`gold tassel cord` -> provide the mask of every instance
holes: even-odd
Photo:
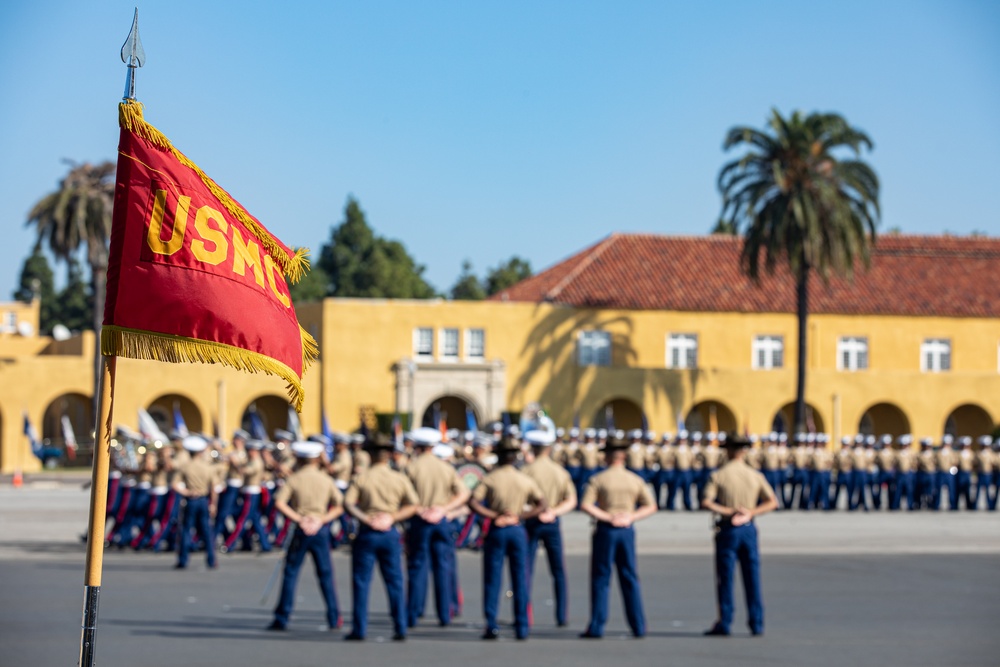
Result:
[[[290,258],[271,234],[254,219],[223,189],[194,163],[176,148],[164,134],[144,120],[142,104],[134,100],[128,100],[119,104],[119,119],[120,127],[142,138],[163,150],[169,152],[183,165],[195,171],[205,185],[227,210],[259,239],[291,283],[297,283],[309,269],[308,249],[302,248],[296,249]]]
[[[301,411],[304,400],[304,391],[299,377],[290,367],[268,356],[221,343],[153,332],[136,330],[114,325],[103,325],[101,333],[101,349],[103,355],[175,363],[196,363],[219,364],[250,373],[260,372],[279,377],[286,381],[289,398],[297,411]],[[300,326],[303,354],[303,370],[318,359],[318,350],[315,340]]]

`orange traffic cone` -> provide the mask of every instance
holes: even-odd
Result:
[[[12,484],[14,488],[21,488],[23,485],[23,476],[21,470],[16,470],[13,475]]]

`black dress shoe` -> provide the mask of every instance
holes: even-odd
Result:
[[[266,627],[266,630],[271,631],[286,631],[287,629],[286,625],[275,619],[270,625]]]
[[[407,636],[404,634],[400,633],[396,632],[398,633],[394,633],[392,637],[392,641],[398,642],[402,642],[406,640]]]
[[[593,633],[589,630],[579,633],[579,638],[586,639],[600,639],[604,636],[597,634]]]
[[[175,571],[176,570],[181,570],[186,569],[186,565],[180,564],[179,563],[174,566]]]
[[[487,640],[496,640],[500,637],[500,632],[498,628],[487,628],[482,635],[480,639]]]
[[[725,630],[719,626],[716,625],[711,628],[703,633],[704,636],[729,636],[730,632]]]
[[[364,637],[354,632],[352,632],[343,638],[346,641],[364,641]]]

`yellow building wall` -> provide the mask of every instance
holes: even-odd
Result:
[[[575,308],[545,303],[329,299],[297,308],[301,325],[320,341],[321,358],[305,378],[306,401],[301,420],[305,433],[318,432],[324,410],[333,429],[355,430],[361,405],[390,414],[396,407],[396,377],[392,365],[413,357],[415,328],[433,327],[438,348],[442,328],[460,329],[460,368],[467,328],[482,328],[485,333],[485,359],[504,362],[506,411],[520,411],[528,402],[540,401],[559,425],[571,425],[576,414],[584,428],[600,420],[606,403],[621,398],[642,407],[651,429],[672,432],[696,405],[706,415],[706,401],[714,402],[720,422],[730,413],[736,429],[769,432],[775,414],[795,400],[796,318],[787,314],[692,313]],[[1000,374],[998,370],[999,319],[811,315],[806,397],[815,412],[816,427],[838,436],[857,432],[862,415],[874,406],[876,432],[911,432],[916,436],[940,436],[949,415],[960,406],[959,432],[1000,421]],[[22,410],[39,431],[47,407],[66,393],[92,396],[92,333],[60,343],[37,337],[0,337],[0,472],[38,468],[22,430]],[[169,394],[189,400],[207,432],[218,423],[222,434],[228,438],[250,402],[270,395],[279,407],[286,396],[284,384],[276,378],[243,374],[221,366],[169,364],[119,359],[114,421],[135,428],[138,410]],[[583,330],[604,330],[612,334],[612,366],[583,368],[576,363],[576,340]],[[698,368],[680,370],[666,369],[666,343],[669,333],[693,333],[698,335]],[[784,336],[784,368],[772,370],[751,369],[751,339],[763,334]],[[870,369],[856,372],[837,371],[836,347],[839,336],[867,336]],[[952,371],[941,373],[920,372],[920,346],[925,338],[949,338],[952,343]],[[271,428],[285,425],[281,414],[272,417]]]
[[[323,402],[335,428],[354,428],[359,405],[372,405],[380,412],[393,412],[395,402],[393,363],[413,356],[413,329],[432,326],[436,345],[442,328],[484,328],[487,359],[502,359],[506,365],[507,410],[516,411],[536,400],[548,408],[557,423],[569,425],[577,413],[583,426],[591,425],[607,401],[624,397],[644,408],[650,427],[660,432],[677,430],[677,419],[702,401],[717,401],[731,411],[739,429],[767,432],[776,413],[794,401],[798,322],[793,314],[695,313],[583,309],[547,304],[490,302],[329,300],[323,303]],[[807,400],[814,410],[816,426],[836,436],[855,433],[866,410],[882,402],[898,407],[910,432],[938,437],[949,414],[960,405],[976,405],[995,424],[1000,417],[1000,374],[998,370],[999,319],[811,315],[808,332]],[[581,330],[610,331],[613,347],[611,367],[580,367],[576,362],[576,340]],[[666,343],[669,333],[698,334],[698,368],[688,370],[666,369]],[[867,336],[869,345],[869,370],[855,372],[837,371],[836,348],[840,336]],[[752,339],[757,335],[779,335],[784,337],[784,368],[771,370],[751,369]],[[927,338],[949,338],[952,343],[952,370],[944,373],[920,372],[920,344]],[[891,420],[877,419],[874,427],[897,431]]]

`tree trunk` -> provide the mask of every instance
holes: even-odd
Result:
[[[808,263],[803,263],[796,284],[797,300],[798,336],[797,365],[797,383],[794,421],[796,434],[806,432],[806,404],[805,400],[807,348],[808,294],[808,281],[810,269]]]

